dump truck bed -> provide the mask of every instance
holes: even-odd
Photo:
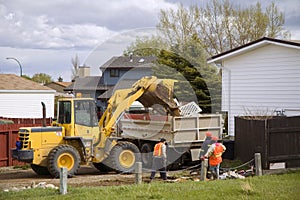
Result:
[[[157,141],[162,137],[167,139],[167,141],[170,141],[169,146],[175,146],[194,143],[201,143],[205,140],[205,132],[210,131],[212,135],[221,138],[222,134],[222,128],[221,115],[217,114],[200,114],[193,116],[176,117],[159,115],[139,114],[130,114],[126,113],[120,121],[120,125],[122,132],[120,137],[131,139],[139,139],[144,140]]]

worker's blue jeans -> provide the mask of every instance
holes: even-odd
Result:
[[[219,179],[219,170],[220,164],[219,164],[215,166],[210,166],[210,169],[213,175],[215,174],[216,177],[213,178]]]

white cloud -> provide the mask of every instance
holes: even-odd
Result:
[[[0,13],[3,18],[0,18],[0,23],[2,27],[0,32],[1,46],[10,46],[22,48],[40,48],[45,49],[52,48],[56,49],[71,48],[89,48],[105,40],[114,32],[109,30],[105,27],[98,26],[94,24],[56,24],[50,23],[51,19],[46,16],[48,15],[42,15],[35,17],[31,16],[27,16],[23,14],[10,12],[2,5],[0,9]]]
[[[15,0],[11,1],[0,1],[0,73],[19,73],[19,69],[13,61],[9,61],[4,58],[9,57],[14,57],[19,59],[24,67],[24,74],[31,75],[35,73],[45,73],[49,74],[56,80],[59,75],[62,75],[65,80],[69,80],[71,76],[71,58],[78,54],[81,62],[90,65],[92,71],[92,75],[98,75],[98,67],[113,56],[117,56],[121,54],[128,44],[133,41],[134,36],[138,35],[141,36],[145,32],[135,29],[156,26],[160,9],[177,8],[178,2],[182,2],[186,6],[197,4],[203,4],[207,1],[191,0],[115,0],[103,1],[93,0],[87,1],[75,0],[28,1],[24,0]],[[299,39],[299,6],[300,4],[298,0],[288,0],[284,2],[279,0],[275,0],[276,4],[280,5],[280,9],[285,11],[287,26],[292,29],[292,39]],[[244,3],[248,5],[254,3],[247,0],[240,0],[239,5]],[[261,0],[266,5],[267,0]],[[124,30],[134,30],[125,33]]]
[[[100,42],[104,41],[110,36],[116,32],[125,29],[153,26],[156,23],[159,10],[172,7],[175,8],[175,5],[161,0],[147,0],[141,1],[137,0],[121,1],[111,0],[113,1],[90,1],[86,2],[80,1],[65,1],[61,0],[51,1],[42,1],[31,3],[20,0],[10,1],[0,5],[0,21],[0,26],[2,31],[0,31],[0,46],[11,46],[23,48],[29,47],[34,48],[86,48],[94,46]]]

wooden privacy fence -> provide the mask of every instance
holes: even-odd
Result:
[[[13,124],[0,124],[0,167],[8,166],[23,165],[24,165],[24,163],[13,160],[12,157],[11,149],[16,147],[15,146],[16,140],[19,128],[22,127],[27,127],[42,126],[42,119],[31,119],[11,118],[4,118],[0,117],[0,119],[9,120],[13,121],[15,123]],[[50,123],[50,121],[49,117],[46,121],[47,125],[51,124]]]
[[[287,168],[300,167],[300,116],[293,117],[276,117],[268,119],[247,119],[243,117],[235,117],[235,156],[245,162],[252,159],[254,153],[261,153],[262,159],[262,165],[263,169],[270,169],[270,167],[280,163],[280,166],[283,166]]]

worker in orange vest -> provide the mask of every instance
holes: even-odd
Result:
[[[209,148],[207,152],[204,156],[205,158],[209,158],[209,163],[210,169],[212,173],[214,179],[219,179],[219,168],[222,161],[222,157],[221,157],[224,152],[225,152],[226,148],[223,144],[218,142],[218,138],[216,137],[212,137],[212,140],[215,142]]]
[[[160,174],[160,178],[164,179],[162,180],[167,180],[166,169],[167,158],[166,151],[166,139],[162,138],[161,138],[159,143],[158,143],[154,146],[153,157],[151,174],[150,179],[150,183],[154,178],[157,170],[159,170]]]

